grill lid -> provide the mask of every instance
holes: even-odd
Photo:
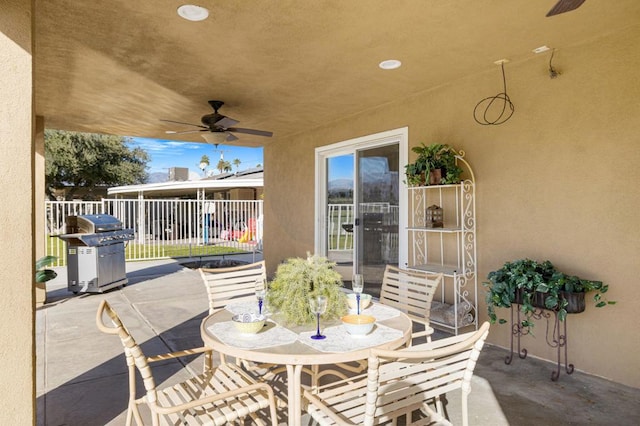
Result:
[[[116,217],[106,214],[99,214],[97,215],[90,215],[68,216],[66,222],[65,233],[69,234],[84,233],[96,233],[114,231],[122,229],[122,224]]]

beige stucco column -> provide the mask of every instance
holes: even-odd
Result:
[[[45,207],[43,202],[45,194],[45,165],[44,142],[44,117],[38,116],[35,121],[34,144],[35,153],[34,162],[34,191],[35,195],[34,214],[34,244],[35,258],[38,259],[42,257],[46,254],[46,243],[44,235],[44,221],[41,219],[45,217]],[[36,307],[42,306],[46,300],[46,283],[35,283],[35,303]]]
[[[0,400],[0,424],[30,425],[35,423],[35,400],[34,277],[34,182],[33,107],[33,63],[32,2],[28,0],[4,0],[0,17],[0,92],[3,98],[0,104],[0,210],[0,283],[2,290],[0,301],[0,383],[3,390]]]

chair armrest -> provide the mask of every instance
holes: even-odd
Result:
[[[272,388],[265,383],[256,383],[251,385],[222,393],[179,404],[166,407],[158,405],[157,402],[149,404],[150,409],[154,412],[163,415],[187,410],[221,400],[227,399],[240,394],[246,394],[254,390],[263,390],[267,392],[270,402],[275,404],[275,400]]]
[[[428,326],[426,326],[426,328],[424,331],[416,332],[412,334],[412,338],[426,336],[431,336],[435,331],[432,327]]]
[[[308,402],[312,404],[320,411],[324,414],[331,418],[336,424],[343,425],[357,425],[354,423],[348,422],[342,417],[338,415],[324,404],[323,402],[308,390],[304,388],[303,396]]]
[[[197,348],[189,349],[180,351],[172,352],[158,355],[147,357],[147,362],[154,362],[182,357],[203,353],[212,352],[212,349],[207,347],[199,347]]]
[[[315,389],[303,385],[303,388],[311,393],[315,394],[335,388],[347,385],[352,385],[358,382],[366,382],[368,378],[368,371],[355,376],[345,378],[345,379],[334,381],[318,387]]]

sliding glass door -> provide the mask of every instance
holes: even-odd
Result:
[[[344,281],[349,282],[354,273],[364,274],[366,292],[378,297],[385,264],[398,265],[406,255],[400,242],[407,240],[400,231],[402,222],[401,205],[407,201],[402,197],[400,168],[407,161],[402,154],[401,145],[407,141],[399,135],[383,138],[374,136],[370,139],[351,141],[317,150],[317,207],[316,252],[323,254],[336,263]]]

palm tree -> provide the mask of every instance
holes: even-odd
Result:
[[[233,164],[236,168],[236,170],[237,172],[240,164],[241,164],[241,160],[237,158],[233,160]]]
[[[205,176],[206,176],[206,171],[205,173],[206,168],[210,165],[210,161],[208,156],[207,155],[203,155],[201,158],[199,165],[199,167],[202,171]]]
[[[223,159],[220,159],[216,167],[220,172],[220,173],[232,171],[232,167],[231,164]]]

